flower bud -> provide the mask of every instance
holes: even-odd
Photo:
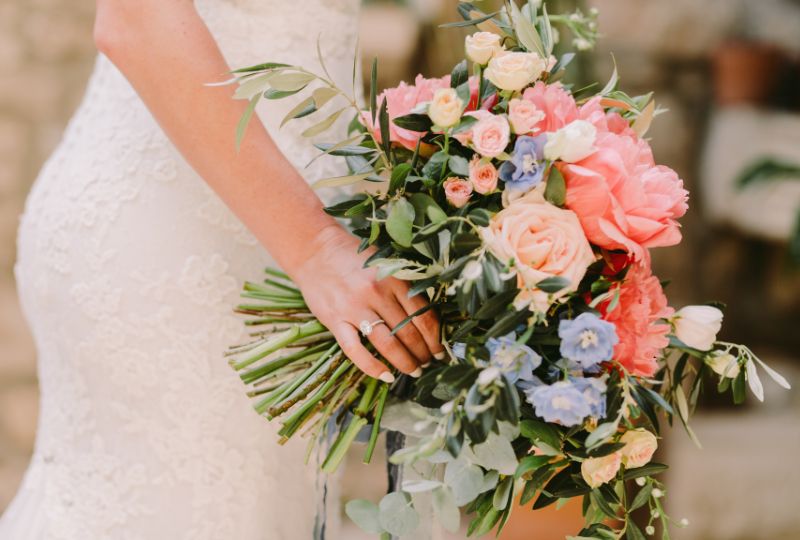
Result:
[[[484,65],[488,63],[495,54],[502,50],[501,43],[501,36],[490,32],[477,32],[465,38],[465,44],[466,54],[469,59],[477,64]]]
[[[709,365],[713,371],[723,377],[734,379],[739,375],[740,367],[736,357],[728,353],[718,351],[705,357],[705,363]]]
[[[718,309],[711,306],[687,306],[677,311],[673,319],[674,333],[679,340],[688,346],[701,351],[707,351],[712,348],[716,340],[717,334],[721,328],[723,313]]]

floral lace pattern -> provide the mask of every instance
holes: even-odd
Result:
[[[314,519],[315,470],[305,465],[303,443],[277,446],[274,428],[254,413],[240,383],[221,356],[226,346],[245,337],[241,322],[231,313],[242,279],[256,275],[270,259],[247,230],[181,158],[120,72],[100,55],[83,102],[66,131],[62,143],[45,166],[28,199],[19,234],[19,259],[15,270],[22,302],[37,343],[42,404],[35,452],[21,490],[0,523],[0,536],[5,540],[64,540],[229,539],[245,540],[309,538]],[[349,87],[356,39],[358,0],[311,0],[293,3],[276,0],[197,0],[197,6],[231,65],[242,66],[269,59],[316,66],[316,40],[319,35],[329,71],[344,88]],[[279,146],[309,181],[343,173],[334,159],[320,159],[306,169],[316,151],[301,136],[303,121],[278,131],[280,121],[293,102],[263,104],[258,112]]]

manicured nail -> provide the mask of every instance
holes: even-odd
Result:
[[[444,360],[446,357],[446,355],[444,351],[440,351],[442,352],[433,353],[435,354],[433,355],[436,360]]]
[[[382,381],[390,384],[394,382],[395,381],[395,377],[391,372],[387,371],[381,373],[378,378]]]
[[[410,372],[410,376],[414,378],[419,378],[422,374],[423,372],[422,367],[417,367],[411,374]]]
[[[431,366],[432,362],[430,361],[427,362],[421,365],[422,370],[423,369],[426,369]]]

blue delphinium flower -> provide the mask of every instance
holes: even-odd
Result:
[[[568,427],[581,424],[585,418],[591,414],[592,407],[582,389],[572,381],[566,380],[547,385],[534,386],[524,391],[527,401],[533,405],[537,416],[548,422],[554,422]]]
[[[490,365],[498,368],[503,372],[512,384],[520,380],[527,381],[533,380],[533,371],[541,365],[542,357],[526,345],[516,342],[516,336],[513,332],[499,338],[491,338],[487,340],[486,347],[490,355]]]
[[[506,184],[507,189],[526,192],[537,186],[542,180],[545,167],[543,149],[547,140],[545,135],[540,135],[536,137],[524,136],[518,137],[510,160],[503,163],[499,170],[499,176]]]
[[[606,392],[607,388],[606,381],[606,377],[592,377],[590,378],[576,377],[569,379],[577,390],[582,393],[590,409],[589,417],[590,416],[600,419],[606,417]]]
[[[614,347],[619,341],[614,324],[603,320],[593,313],[586,312],[571,320],[565,319],[560,322],[558,332],[561,339],[560,352],[563,357],[577,363],[583,368],[590,368],[601,362],[612,359]]]
[[[456,342],[451,347],[451,351],[455,357],[463,360],[466,356],[466,343],[460,342]]]

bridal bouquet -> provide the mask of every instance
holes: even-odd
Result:
[[[231,349],[231,363],[251,387],[259,414],[280,421],[283,440],[303,433],[327,451],[321,469],[333,472],[355,440],[366,441],[365,461],[370,461],[381,427],[406,434],[406,445],[391,455],[392,463],[413,464],[420,478],[399,483],[378,504],[361,499],[347,504],[347,514],[368,533],[410,536],[420,520],[415,505],[423,496],[432,501],[435,517],[448,531],[459,529],[461,512],[471,515],[468,534],[500,533],[516,503],[537,509],[575,497],[582,497],[586,526],[573,538],[640,539],[660,522],[667,537],[666,489],[658,477],[668,466],[653,461],[662,422],[679,421],[694,438],[688,421],[704,385],[715,373],[718,392],[731,392],[734,402],[743,402],[748,385],[758,399],[764,398],[758,367],[783,387],[789,384],[742,345],[716,341],[723,314],[716,305],[670,308],[660,279],[652,274],[649,249],[679,244],[682,235],[677,221],[687,210],[687,193],[675,172],[656,163],[644,135],[657,112],[651,94],[632,97],[618,89],[616,71],[606,87],[576,90],[561,81],[573,53],[554,56],[557,23],[580,50],[591,46],[596,36],[595,12],[550,15],[531,1],[521,7],[509,0],[498,13],[485,13],[466,1],[457,7],[464,20],[445,26],[479,28],[465,39],[466,60],[455,66],[450,75],[378,91],[374,62],[368,108],[363,109],[328,77],[321,57],[322,75],[298,66],[270,63],[236,71],[237,97],[251,100],[239,137],[258,101],[308,93],[284,120],[321,115],[303,134],[310,137],[325,133],[349,109],[353,115],[347,139],[316,145],[322,154],[343,157],[350,174],[320,181],[317,186],[339,186],[367,180],[375,185],[326,210],[348,222],[379,274],[410,281],[412,295],[425,295],[441,318],[447,359],[430,365],[419,380],[401,377],[391,385],[365,376],[346,358],[333,338],[309,311],[298,288],[272,268],[264,283],[247,283],[239,311],[251,316],[255,341]],[[334,97],[344,96],[351,106],[327,112],[325,105]],[[634,523],[631,512],[644,507],[650,511],[644,523]]]

